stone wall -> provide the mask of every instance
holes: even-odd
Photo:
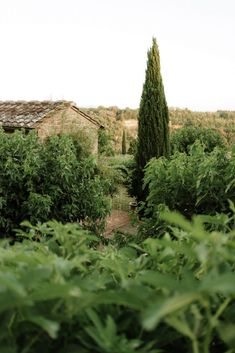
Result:
[[[78,139],[82,134],[82,138],[89,139],[94,147],[92,148],[94,153],[98,153],[98,133],[99,127],[85,118],[84,116],[80,115],[78,111],[75,110],[71,107],[58,111],[52,115],[45,118],[39,123],[34,126],[37,131],[39,138],[44,139],[52,135],[57,135],[65,133],[70,134],[78,135]]]

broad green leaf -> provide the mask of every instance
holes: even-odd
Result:
[[[235,273],[226,273],[222,274],[208,273],[203,279],[199,288],[203,291],[204,290],[208,291],[210,293],[222,293],[226,295],[230,294],[235,295]]]
[[[191,339],[194,339],[194,335],[192,331],[186,321],[181,320],[175,316],[171,316],[173,317],[169,317],[164,320],[167,324],[175,329],[179,332]]]
[[[119,289],[115,290],[108,290],[102,291],[98,293],[84,293],[79,300],[79,305],[83,308],[87,308],[91,306],[96,305],[104,304],[109,305],[113,304],[130,308],[137,310],[141,310],[148,295],[148,293],[145,293],[145,286],[137,286],[131,290],[127,291],[123,291]]]
[[[168,289],[175,290],[178,288],[180,284],[176,277],[172,275],[167,273],[165,274],[159,273],[155,271],[150,271],[150,270],[142,273],[139,279],[142,283],[146,283],[155,287],[159,289],[166,288]]]
[[[4,291],[5,288],[14,292],[18,295],[22,297],[25,297],[27,294],[26,290],[17,278],[13,273],[0,273],[0,292]]]
[[[48,335],[52,338],[56,338],[60,327],[59,323],[56,322],[48,319],[42,316],[38,316],[34,315],[32,316],[28,316],[27,319],[32,322],[39,326],[48,333]]]
[[[186,294],[176,295],[167,299],[163,299],[149,305],[146,310],[143,311],[143,317],[142,321],[144,329],[150,330],[154,329],[158,324],[160,320],[173,313],[188,306],[192,303],[200,298],[198,294],[196,293],[184,293]]]
[[[223,341],[229,345],[229,347],[234,348],[235,348],[235,324],[231,323],[222,323],[222,321],[218,327],[218,331],[220,336]]]
[[[192,228],[193,230],[191,223],[183,216],[177,212],[162,212],[160,216],[161,219],[168,222],[179,226],[186,231],[191,232],[192,232]]]
[[[40,285],[38,289],[33,292],[30,296],[32,300],[37,301],[43,301],[50,300],[58,298],[66,298],[79,297],[80,295],[80,289],[71,284],[67,283],[62,284],[56,283],[44,283]]]

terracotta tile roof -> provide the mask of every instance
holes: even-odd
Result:
[[[71,107],[77,111],[87,119],[99,126],[100,126],[98,122],[83,112],[78,109],[73,102],[60,100],[62,101],[0,101],[0,125],[7,128],[24,128],[29,129],[33,128],[35,124],[39,122],[44,118],[51,115],[59,110],[69,107]]]

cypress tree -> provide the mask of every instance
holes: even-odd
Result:
[[[143,178],[144,174],[143,170],[149,160],[153,157],[167,156],[169,153],[169,119],[168,110],[160,69],[160,58],[157,43],[155,38],[153,38],[152,45],[147,55],[147,66],[139,110],[138,123],[138,128],[137,151],[135,157],[137,167],[133,182],[134,182],[135,194],[138,200],[144,200],[147,192],[142,190]]]
[[[122,154],[126,154],[126,132],[124,128],[122,136]]]

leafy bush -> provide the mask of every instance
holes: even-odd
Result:
[[[169,159],[163,158],[151,160],[146,169],[145,178],[145,183],[148,187],[149,192],[147,202],[146,215],[151,218],[148,223],[152,224],[152,227],[159,226],[158,220],[159,208],[166,206],[171,210],[177,210],[189,218],[195,214],[208,214],[213,215],[217,212],[222,213],[230,213],[228,199],[235,201],[235,185],[234,181],[235,161],[235,149],[231,155],[224,150],[219,149],[215,149],[210,153],[205,153],[203,148],[198,142],[192,146],[188,155],[184,153],[176,153]]]
[[[132,155],[126,155],[128,154],[124,155],[117,155],[112,157],[108,157],[101,159],[100,160],[101,163],[109,167],[116,176],[116,185],[124,185],[129,187],[132,171],[135,164],[134,159]]]
[[[111,167],[107,159],[99,159],[99,174],[102,180],[104,189],[105,189],[106,193],[113,197],[113,195],[117,193],[118,187],[123,181],[123,177],[122,172],[118,169]]]
[[[140,185],[138,181],[138,176],[136,172],[137,168],[136,162],[133,156],[134,155],[117,155],[113,157],[108,157],[106,160],[107,164],[114,170],[119,171],[119,181],[127,188],[128,194],[133,198],[136,194],[136,187]]]
[[[82,129],[81,127],[81,130],[71,133],[70,136],[71,137],[76,150],[77,158],[80,159],[86,158],[90,156],[94,151],[94,139],[90,131],[87,131],[87,129]]]
[[[91,156],[87,158],[81,158],[73,141],[69,136],[55,136],[48,139],[46,143],[40,143],[35,134],[31,134],[25,135],[19,131],[9,136],[0,130],[0,207],[1,211],[0,218],[0,232],[2,235],[11,234],[13,229],[18,227],[21,222],[26,219],[34,223],[51,219],[55,219],[65,222],[82,222],[94,228],[99,220],[100,225],[109,211],[109,203],[104,194],[107,194],[106,179],[100,177],[94,158]]]
[[[172,133],[171,140],[171,151],[174,152],[178,151],[181,152],[189,153],[190,147],[192,145],[198,140],[205,146],[205,152],[210,152],[216,147],[225,147],[225,141],[222,136],[218,131],[212,129],[197,127],[189,126],[177,130]]]
[[[171,227],[175,239],[166,234],[160,239],[148,239],[138,245],[134,244],[120,248],[110,245],[99,247],[96,238],[73,224],[62,225],[56,222],[51,222],[35,227],[31,227],[27,233],[19,233],[25,240],[10,247],[6,240],[0,243],[0,289],[0,351],[15,353],[51,353],[55,352],[66,353],[135,353],[181,352],[204,353],[233,352],[235,347],[234,337],[235,323],[235,276],[234,272],[235,252],[235,230],[228,230],[226,234],[221,232],[206,232],[204,223],[209,220],[198,216],[191,223],[178,214],[164,214],[163,218]],[[226,216],[222,224],[230,224],[230,219]]]
[[[129,137],[129,145],[128,154],[134,155],[136,154],[137,146],[137,139],[133,137]]]
[[[104,129],[99,129],[98,142],[98,146],[99,154],[101,154],[107,156],[114,156],[114,149],[112,144],[112,140],[110,134]]]

